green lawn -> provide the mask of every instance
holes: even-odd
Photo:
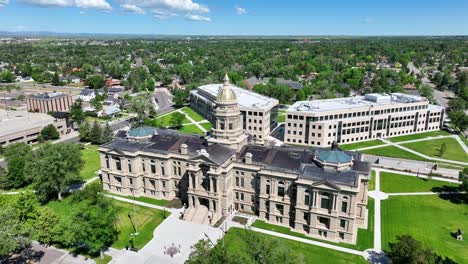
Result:
[[[363,153],[372,155],[389,157],[396,158],[408,159],[413,160],[425,161],[427,160],[419,156],[406,151],[394,146],[386,146],[384,147],[378,148],[359,151]]]
[[[375,177],[376,173],[373,169],[371,172],[371,179],[368,184],[368,189],[369,191],[374,190],[375,190]]]
[[[194,111],[194,110],[189,107],[185,107],[181,110],[185,113],[195,121],[198,122],[206,119],[200,115]]]
[[[188,125],[184,126],[180,129],[178,130],[182,133],[191,134],[195,134],[204,135],[204,132],[194,124],[190,124],[192,125]]]
[[[112,259],[112,257],[107,255],[104,255],[104,257],[102,260],[99,256],[92,259],[97,263],[95,264],[105,264],[109,263]]]
[[[81,151],[82,154],[82,158],[84,162],[84,166],[81,171],[80,174],[83,180],[85,180],[85,181],[97,176],[97,175],[96,171],[100,169],[100,160],[99,155],[98,146],[94,145],[87,145],[84,147],[86,148]]]
[[[329,249],[307,244],[291,240],[277,238],[280,239],[284,246],[286,246],[292,251],[303,255],[305,263],[335,264],[345,263],[348,264],[360,264],[369,263],[360,256],[345,253]],[[227,235],[224,237],[225,241],[226,250],[232,252],[246,251],[246,245],[243,238],[244,236],[244,232],[252,232],[239,228],[230,228]],[[275,237],[264,234],[259,235],[272,238],[275,238]]]
[[[420,178],[393,173],[385,172],[380,172],[380,190],[387,193],[412,192],[431,192],[433,188],[437,188],[444,189],[444,187],[455,188],[459,186],[458,184]]]
[[[176,110],[172,112],[163,116],[157,117],[156,116],[157,125],[160,127],[169,127],[171,119],[175,112],[176,114],[177,112],[177,110]],[[185,118],[184,119],[182,122],[183,124],[190,123],[192,122],[189,119]]]
[[[388,242],[396,242],[396,236],[399,235],[409,234],[440,255],[446,256],[459,263],[468,263],[468,240],[465,236],[463,241],[458,241],[450,234],[456,232],[459,228],[466,233],[468,229],[468,204],[464,203],[455,204],[448,200],[445,200],[436,195],[430,195],[428,196],[392,196],[388,199],[382,201],[381,209],[382,217],[382,245],[385,250],[389,249]]]
[[[388,140],[392,142],[399,142],[412,140],[425,138],[428,137],[433,137],[442,135],[443,136],[451,135],[449,132],[441,130],[436,130],[438,131],[433,131],[415,134],[409,135],[400,136],[389,138]]]
[[[155,199],[147,197],[135,197],[135,200],[138,201],[147,203],[160,206],[166,206],[168,202],[168,200],[163,200]],[[105,192],[107,194],[111,195],[125,198],[129,199],[133,199],[133,196],[128,196],[116,194],[115,193]]]
[[[340,148],[344,150],[351,150],[368,147],[381,145],[385,144],[382,141],[378,140],[372,140],[368,141],[360,142],[355,143],[339,145]]]
[[[371,228],[366,230],[358,230],[359,234],[362,234],[362,238],[358,236],[358,240],[357,245],[354,245],[346,243],[335,243],[330,241],[314,238],[298,232],[291,231],[289,227],[282,226],[271,224],[261,220],[257,220],[251,225],[254,227],[272,231],[288,235],[302,238],[321,242],[339,246],[354,249],[360,250],[364,250],[369,248],[373,248],[373,223]],[[369,215],[372,215],[372,224],[373,222],[374,201],[372,199],[371,205],[369,205]]]
[[[136,217],[137,227],[139,234],[135,239],[134,244],[136,248],[140,249],[153,238],[153,231],[164,219],[162,210],[154,209],[136,205]],[[120,231],[117,239],[111,246],[118,249],[122,249],[130,245],[129,239],[131,233],[135,233],[131,221],[128,215],[129,215],[133,218],[133,204],[114,200],[113,201],[114,206],[118,209],[118,216],[117,229]],[[45,205],[53,209],[58,214],[63,217],[66,217],[71,215],[73,209],[73,205],[69,203],[68,198],[61,201],[52,201]],[[166,216],[170,216],[170,212],[166,212]]]
[[[402,146],[406,147],[413,150],[431,157],[440,158],[457,161],[468,162],[468,155],[463,149],[458,142],[458,141],[453,138],[443,138],[441,139],[435,139],[431,140],[408,143],[402,144]],[[441,158],[439,155],[439,151],[441,147],[445,143],[447,148]]]
[[[139,233],[134,240],[134,246],[139,249],[140,249],[153,238],[153,231],[164,219],[164,211],[141,206],[136,206],[136,217],[137,229]],[[132,223],[129,217],[130,214],[133,220],[133,204],[118,201],[114,201],[114,203],[118,208],[118,218],[117,227],[119,231],[118,239],[111,246],[117,249],[122,249],[130,245],[130,234],[135,232]],[[170,212],[165,211],[166,217],[170,215]]]
[[[210,131],[212,128],[212,124],[210,123],[204,123],[200,124],[202,127],[208,131]]]

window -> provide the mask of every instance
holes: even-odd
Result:
[[[328,210],[330,209],[331,195],[328,193],[323,193],[321,197],[321,208],[324,209],[328,209]]]
[[[109,168],[110,167],[109,162],[109,158],[107,155],[105,156],[106,168]]]
[[[284,182],[280,181],[279,183],[278,181],[278,196],[282,196],[283,197],[285,193],[285,186]]]
[[[164,188],[165,190],[166,186],[166,182],[164,181],[162,181],[162,188]]]
[[[345,213],[347,212],[348,204],[347,197],[344,197],[342,202],[341,211],[341,212],[345,212]]]
[[[236,186],[239,186],[239,177],[236,177]]]
[[[130,172],[131,174],[132,170],[131,160],[128,160],[128,172]]]
[[[270,180],[266,180],[266,194],[268,194],[269,196],[270,192]]]
[[[330,219],[328,218],[322,217],[318,217],[319,223],[324,226],[328,229],[330,225]]]
[[[164,164],[161,164],[161,175],[165,175],[165,171]]]
[[[305,212],[303,214],[303,219],[304,221],[308,221],[309,217],[309,213]]]
[[[151,164],[151,173],[155,174],[156,172],[156,168],[155,164]]]
[[[339,238],[343,240],[344,240],[344,233],[340,232],[339,234]]]
[[[309,205],[310,203],[310,194],[309,190],[306,190],[305,192],[304,199],[304,203],[305,205]]]
[[[346,227],[347,221],[342,219],[340,219],[340,228],[341,228],[345,229]]]
[[[129,185],[133,185],[133,179],[131,178],[129,178]]]
[[[280,204],[277,204],[276,207],[277,212],[281,215],[283,215],[284,211],[284,206]]]
[[[145,164],[145,160],[142,160],[142,171],[145,172],[146,171]]]
[[[241,187],[244,187],[244,178],[239,179],[241,180]]]
[[[121,166],[121,162],[119,158],[117,158],[115,159],[116,165],[116,169],[120,171],[122,169]]]

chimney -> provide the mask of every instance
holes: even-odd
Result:
[[[247,154],[246,152],[245,159],[245,163],[247,164],[251,164],[252,162],[252,157],[253,157],[252,153],[248,152]]]
[[[188,153],[188,148],[187,144],[181,144],[180,151],[182,155],[187,155]]]

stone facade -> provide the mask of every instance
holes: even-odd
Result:
[[[439,106],[429,104],[428,100],[422,97],[396,93],[388,95],[380,94],[369,94],[365,96],[312,101],[297,102],[286,111],[285,130],[285,143],[297,145],[329,147],[335,141],[341,144],[358,142],[369,140],[438,130],[443,126],[444,108]]]

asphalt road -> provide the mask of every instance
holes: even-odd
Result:
[[[162,114],[166,113],[173,110],[173,106],[172,97],[169,93],[166,88],[157,88],[154,93],[154,98],[158,106],[158,110],[157,108],[156,111],[159,115]]]

